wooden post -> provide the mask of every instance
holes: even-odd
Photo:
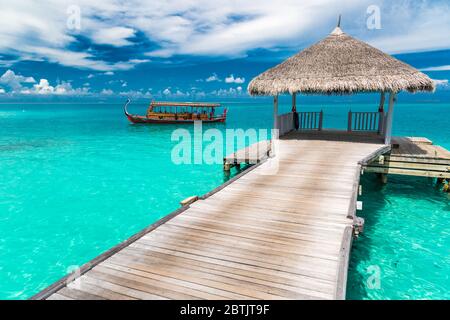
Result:
[[[292,112],[296,112],[296,93],[293,93],[292,96]]]
[[[318,130],[321,131],[322,131],[323,125],[323,110],[320,111],[319,121],[319,125]]]
[[[385,121],[384,128],[384,142],[386,145],[390,145],[391,143],[392,132],[393,112],[395,102],[396,98],[396,93],[392,92],[391,91],[389,98],[389,105],[388,110]]]
[[[275,137],[274,135],[273,139],[277,139],[279,138],[279,134],[278,115],[278,95],[274,96],[274,109],[273,113],[274,121],[273,129],[276,131],[274,131]]]

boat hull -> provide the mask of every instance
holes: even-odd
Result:
[[[142,116],[127,114],[126,116],[131,123],[142,124],[172,124],[189,123],[193,123],[196,121],[200,121],[206,123],[221,123],[225,122],[226,118],[224,117],[218,117],[211,119],[202,119],[204,120],[190,119],[185,120],[183,119],[176,120],[164,119],[153,119]]]

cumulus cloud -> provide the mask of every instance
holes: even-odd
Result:
[[[221,79],[216,75],[218,74],[214,73],[213,74],[204,80],[207,82],[221,81]]]
[[[86,87],[82,88],[78,88],[74,89],[70,83],[64,81],[60,83],[55,86],[50,85],[49,81],[46,79],[40,79],[39,83],[34,84],[32,88],[25,88],[20,91],[20,93],[25,94],[49,95],[84,95],[89,92],[89,88]]]
[[[225,82],[228,83],[232,83],[241,84],[245,82],[245,78],[241,77],[236,77],[236,79],[232,73],[231,75],[225,78]]]
[[[64,81],[58,83],[54,86],[50,84],[48,80],[43,78],[37,83],[33,77],[16,74],[13,70],[7,70],[0,78],[0,83],[10,89],[7,93],[20,94],[27,94],[48,95],[52,94],[59,95],[80,95],[87,94],[89,90],[88,86],[84,86],[84,88],[73,88],[70,82]],[[5,92],[2,93],[6,93],[5,89],[1,89]]]
[[[211,95],[218,96],[231,96],[231,97],[235,96],[239,96],[243,94],[244,94],[243,90],[241,86],[239,86],[235,88],[232,87],[227,89],[223,88],[216,90],[213,91],[212,90]]]
[[[6,91],[2,88],[0,88],[0,94],[4,94],[5,92]]]
[[[15,72],[9,69],[0,77],[0,84],[6,85],[14,91],[20,89],[24,83],[34,83],[36,82],[34,78],[32,77],[27,77],[20,75],[15,74]]]
[[[167,88],[161,92],[165,95],[171,95],[172,93],[170,89],[171,88]]]

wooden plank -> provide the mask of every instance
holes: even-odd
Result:
[[[450,178],[450,172],[433,171],[415,170],[409,169],[388,168],[374,167],[370,166],[365,168],[365,171],[370,172],[387,174],[391,174],[411,176],[425,177],[436,178]]]
[[[329,293],[333,288],[333,282],[322,279],[311,278],[300,275],[295,275],[281,271],[263,268],[259,266],[255,267],[245,264],[241,264],[230,262],[223,263],[223,262],[206,258],[202,256],[184,256],[174,255],[170,252],[166,253],[159,252],[148,248],[143,249],[134,247],[130,247],[114,256],[128,256],[128,260],[138,259],[141,261],[148,261],[151,263],[161,261],[171,264],[189,266],[189,268],[197,268],[206,269],[210,273],[219,272],[217,273],[231,277],[241,277],[253,281],[269,281],[273,286],[282,285],[289,285],[304,289],[316,290],[323,293]]]
[[[450,171],[450,165],[444,164],[423,163],[411,162],[386,161],[381,165],[376,162],[372,163],[367,166],[374,167],[392,168],[405,169],[418,169],[426,171],[430,170],[431,171],[437,171],[446,172]]]
[[[342,243],[340,251],[339,264],[337,271],[337,282],[335,294],[335,299],[340,300],[344,300],[346,295],[347,275],[347,271],[350,259],[350,251],[352,243],[353,236],[353,232],[352,227],[348,227],[347,226],[343,235]]]

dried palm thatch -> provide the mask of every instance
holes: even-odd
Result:
[[[291,93],[349,94],[359,92],[398,92],[404,90],[411,92],[424,91],[434,91],[436,85],[429,77],[412,67],[369,45],[346,34],[338,26],[328,37],[254,78],[248,86],[248,90],[251,95],[273,95]]]

